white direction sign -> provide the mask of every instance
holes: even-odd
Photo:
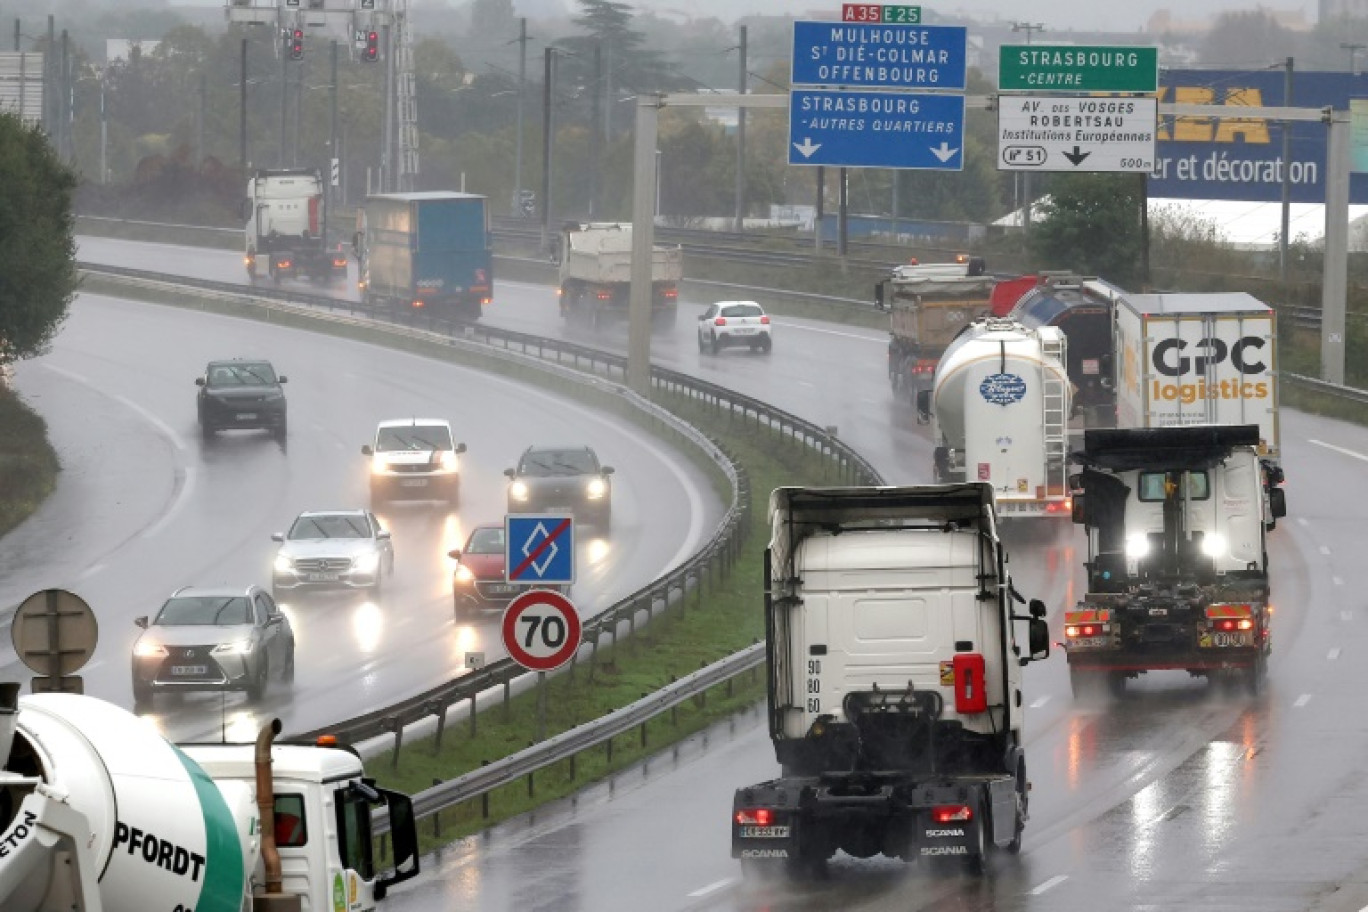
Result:
[[[1127,172],[1150,173],[1156,160],[1157,99],[1153,97],[1112,97],[999,95],[998,100],[998,170],[1023,171]]]

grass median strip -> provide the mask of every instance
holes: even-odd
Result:
[[[551,736],[602,716],[763,637],[762,557],[767,535],[765,502],[771,489],[779,485],[828,483],[830,471],[810,449],[779,444],[779,434],[764,427],[738,425],[708,406],[681,397],[665,396],[656,401],[716,438],[750,474],[755,498],[745,547],[728,577],[704,584],[700,600],[694,593],[614,648],[600,649],[592,680],[582,662],[574,674],[547,679],[547,736]],[[426,852],[573,792],[630,765],[764,697],[764,670],[756,670],[717,687],[701,701],[690,701],[646,724],[644,735],[638,730],[540,772],[419,823],[423,848]],[[479,716],[476,734],[471,737],[468,725],[449,723],[439,750],[432,738],[405,743],[393,770],[393,755],[381,755],[369,767],[385,786],[412,794],[527,747],[536,736],[536,694],[535,689]]]
[[[38,509],[55,488],[60,466],[58,456],[48,440],[46,422],[23,402],[4,381],[0,379],[0,427],[5,429],[0,438],[0,538],[12,530]]]

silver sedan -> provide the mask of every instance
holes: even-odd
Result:
[[[273,566],[273,591],[277,598],[291,592],[307,589],[364,589],[378,597],[385,577],[393,574],[394,554],[390,531],[382,528],[372,512],[365,510],[303,512],[299,515],[286,533],[276,533],[271,537],[280,544]]]

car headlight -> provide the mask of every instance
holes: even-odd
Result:
[[[1133,559],[1139,559],[1148,555],[1150,549],[1150,545],[1148,535],[1144,533],[1139,533],[1128,536],[1126,543],[1126,557]]]
[[[293,569],[293,559],[283,554],[278,554],[274,560],[274,568],[276,572],[283,573],[291,572]]]
[[[509,493],[513,500],[523,501],[527,500],[529,493],[529,489],[526,483],[519,480],[514,480],[509,488]]]
[[[388,461],[381,455],[377,453],[372,456],[371,465],[371,471],[374,473],[382,473],[388,470]]]
[[[1205,533],[1201,543],[1201,549],[1204,555],[1213,558],[1218,558],[1224,556],[1227,552],[1228,544],[1226,538],[1222,535],[1218,533]]]
[[[459,468],[458,455],[453,451],[442,451],[440,457],[440,464],[442,469],[449,471],[455,471]]]
[[[466,566],[462,565],[458,565],[454,572],[454,580],[458,583],[468,583],[473,582],[475,578],[473,572]]]
[[[140,641],[135,644],[134,652],[134,656],[146,658],[164,657],[168,654],[165,646],[155,641]]]
[[[372,552],[359,555],[353,559],[352,565],[352,569],[364,573],[371,573],[375,571],[379,564],[379,554]]]
[[[231,642],[218,645],[213,648],[212,653],[219,655],[246,655],[251,653],[253,649],[253,644],[251,638],[246,638]]]
[[[586,494],[589,499],[597,499],[601,498],[606,494],[608,489],[607,484],[602,478],[593,478],[588,483],[586,487]]]

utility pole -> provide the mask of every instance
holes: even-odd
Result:
[[[1358,52],[1364,50],[1368,45],[1361,43],[1355,43],[1341,42],[1339,46],[1342,49],[1349,51],[1349,73],[1352,75],[1358,75],[1356,63],[1356,57]]]
[[[198,105],[196,118],[195,166],[197,171],[203,166],[204,158],[204,141],[207,95],[207,74],[202,70],[199,74],[198,87]]]
[[[815,251],[820,254],[822,247],[822,223],[824,215],[825,177],[825,167],[818,165],[816,171],[816,184],[814,230],[814,243]]]
[[[305,60],[300,60],[294,68],[295,76],[295,96],[293,126],[293,139],[291,147],[291,167],[298,167],[300,163],[301,127],[301,122],[303,118],[303,95]]]
[[[589,132],[590,142],[588,164],[588,216],[592,221],[596,214],[596,198],[598,190],[598,181],[600,149],[600,138],[598,130],[591,128]],[[600,121],[601,105],[612,103],[603,99],[603,93],[606,88],[601,41],[596,41],[594,47],[594,84],[592,94],[591,123],[597,125]]]
[[[543,115],[543,151],[541,197],[540,202],[542,218],[541,233],[541,250],[549,251],[551,209],[551,162],[553,140],[552,95],[552,88],[555,47],[548,45],[544,50]]]
[[[1022,224],[1024,233],[1029,234],[1031,225],[1033,204],[1031,186],[1031,175],[1029,171],[1020,172],[1023,202],[1022,215]],[[1013,32],[1025,32],[1027,46],[1031,45],[1034,32],[1045,30],[1044,23],[1036,23],[1013,21],[1011,27]]]
[[[328,148],[329,154],[325,178],[328,188],[324,199],[333,203],[338,201],[340,186],[334,186],[332,182],[333,161],[337,161],[340,173],[341,158],[338,147],[338,76],[339,46],[337,40],[332,40],[330,50],[330,127]],[[328,205],[325,209],[325,214],[332,207]]]
[[[280,119],[279,142],[277,160],[277,167],[284,168],[286,164],[286,147],[288,103],[288,82],[287,55],[283,47],[279,46],[284,40],[278,41],[277,49],[280,59],[280,69],[279,73],[281,90],[280,101]]]
[[[838,205],[838,256],[845,257],[848,253],[848,169],[842,166],[839,170]]]
[[[383,27],[383,42],[385,50],[385,91],[383,143],[381,159],[380,192],[386,193],[397,187],[393,174],[395,168],[393,155],[394,101],[395,87],[393,33],[393,26],[387,22]]]
[[[246,179],[248,168],[247,118],[248,62],[248,39],[244,36],[241,40],[240,55],[240,88],[239,97],[240,107],[239,116],[240,164],[243,179]]]
[[[1290,223],[1290,205],[1291,183],[1290,179],[1292,122],[1284,121],[1282,126],[1281,183],[1281,216],[1279,248],[1280,279],[1283,295],[1287,295],[1288,269],[1288,250]],[[1285,72],[1283,106],[1292,107],[1293,100],[1294,58],[1289,56],[1284,61]]]
[[[516,109],[517,129],[516,140],[514,190],[510,214],[516,217],[521,214],[521,205],[523,166],[524,104],[525,93],[526,71],[527,17],[520,18],[519,47],[518,91]]]
[[[737,108],[737,150],[735,184],[735,202],[734,231],[739,233],[744,230],[745,160],[746,111],[743,106]],[[740,25],[739,55],[739,73],[738,94],[744,96],[748,92],[747,26]]]

